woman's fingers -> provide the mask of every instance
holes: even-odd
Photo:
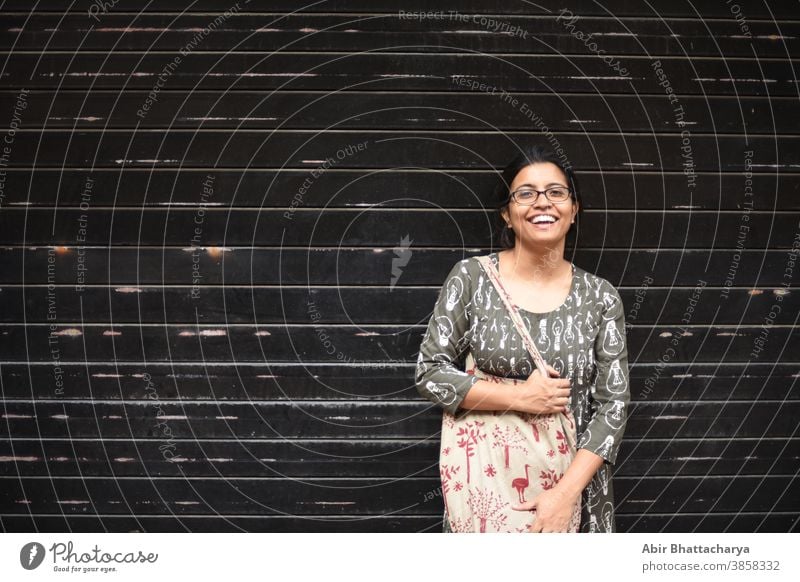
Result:
[[[569,403],[570,390],[568,389],[559,388],[555,391],[554,395],[551,399],[550,406],[556,411],[561,411],[565,410]]]
[[[549,525],[544,525],[537,517],[532,524],[528,526],[528,533],[568,533],[567,528],[555,528]]]
[[[535,507],[535,503],[532,501],[528,501],[528,502],[513,504],[512,509],[520,511],[530,511]]]

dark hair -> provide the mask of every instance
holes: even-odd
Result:
[[[514,247],[516,235],[502,217],[502,212],[510,203],[509,191],[511,185],[519,172],[529,165],[536,163],[550,162],[560,168],[567,180],[567,185],[572,193],[573,202],[579,203],[575,227],[579,227],[580,217],[583,211],[583,206],[580,202],[580,195],[576,177],[566,156],[559,156],[546,146],[539,144],[531,144],[523,147],[520,151],[506,166],[501,173],[502,180],[498,183],[495,193],[498,204],[497,214],[499,234],[499,245],[505,249]]]

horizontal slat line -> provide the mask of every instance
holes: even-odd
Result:
[[[72,129],[63,126],[62,130],[74,133],[88,133],[95,132],[110,133],[116,131],[134,134],[152,131],[162,132],[168,128],[170,132],[189,131],[199,134],[206,133],[215,133],[235,131],[244,131],[278,133],[289,133],[305,131],[318,133],[323,129],[330,133],[335,132],[321,127],[317,130],[304,128],[280,130],[251,128],[199,128],[195,129],[159,127],[140,128],[136,126],[115,126],[111,128],[100,129],[85,127],[79,127]],[[800,134],[792,133],[769,133],[747,132],[747,138],[775,138],[779,140],[785,138],[799,138]],[[680,136],[680,133],[669,132],[647,133],[639,131],[625,131],[624,136]],[[692,133],[693,136],[701,137],[724,136],[743,136],[743,132],[721,131],[713,133],[700,132]],[[15,129],[19,133],[28,132],[32,133],[53,132],[59,130],[46,128],[26,126],[25,130]],[[558,134],[599,134],[603,132],[581,132],[559,131]],[[402,133],[414,133],[418,130],[398,129],[392,129],[391,132]],[[460,132],[456,130],[448,129],[440,131],[444,133],[475,133],[471,130]],[[352,131],[366,132],[382,132],[386,130],[376,130],[364,129]],[[0,131],[4,132],[8,131],[10,127],[0,125]],[[482,133],[489,135],[496,134],[495,130]],[[508,133],[520,132],[521,129],[508,130]]]
[[[354,90],[340,90],[337,94],[372,96],[380,94],[395,95],[399,97],[412,93],[431,95],[453,96],[454,91],[422,90],[418,91],[410,90],[395,91],[379,90],[374,91]],[[191,91],[184,89],[173,89],[165,87],[160,89],[159,94],[190,94],[194,96],[206,94],[213,95],[228,95],[234,93],[264,94],[252,89],[240,89],[234,88],[221,90],[205,89]],[[779,95],[773,96],[748,95],[738,97],[734,95],[717,95],[715,99],[729,99],[736,102],[761,100],[768,104],[774,101],[796,102],[796,97]],[[77,96],[84,96],[87,91],[78,89],[69,88],[56,90],[52,89],[29,89],[29,95],[52,93],[54,98],[59,97],[73,93]],[[312,89],[282,89],[274,93],[279,95],[286,93],[303,93],[319,95],[327,95],[331,92]],[[550,95],[550,92],[516,90],[507,92],[512,95],[526,95],[535,96]],[[92,94],[105,94],[116,96],[120,94],[118,90],[100,88],[92,90]],[[559,91],[559,97],[586,97],[588,94],[566,91]],[[705,101],[705,95],[673,93],[679,97]],[[147,96],[150,91],[142,89],[126,89],[125,94]],[[629,93],[615,93],[603,91],[603,96],[609,95],[629,98],[633,101],[637,98]],[[0,95],[6,94],[17,97],[19,91],[0,89]],[[454,93],[468,95],[481,95],[471,92],[463,91]],[[268,98],[263,101],[268,102]]]
[[[328,17],[354,17],[397,16],[399,11],[387,12],[319,12],[310,10],[290,13],[286,12],[254,11],[237,11],[236,16],[252,16],[297,17],[301,16]],[[580,15],[582,21],[594,20],[615,22],[620,21],[651,21],[656,23],[674,21],[700,22],[701,18],[690,16],[670,16],[659,18],[648,16],[608,16]],[[194,11],[190,10],[181,12],[173,11],[156,11],[134,12],[113,10],[114,16],[170,16],[215,17],[220,16],[218,12]],[[454,11],[463,16],[477,16],[501,18],[508,20],[528,20],[532,19],[543,20],[552,20],[558,17],[558,13],[546,14],[534,14],[526,15],[502,13]],[[35,15],[50,16],[59,16],[84,14],[85,10],[67,9],[57,12],[44,9],[37,9]],[[702,17],[702,22],[733,23],[737,22],[735,18],[711,17]],[[754,18],[748,17],[748,22],[757,22],[763,24],[775,24],[776,20]],[[3,15],[26,17],[32,14],[28,12],[8,11]],[[799,24],[800,20],[779,19],[781,24]]]
[[[196,482],[218,482],[237,481],[280,482],[284,481],[288,483],[299,481],[305,484],[311,484],[317,481],[337,481],[341,480],[356,481],[374,481],[376,487],[398,482],[411,480],[435,482],[440,482],[438,477],[429,477],[421,478],[400,476],[388,477],[371,477],[367,478],[349,477],[345,478],[333,477],[300,476],[296,477],[246,477],[242,476],[228,477],[186,476],[167,477],[154,475],[138,477],[115,475],[113,479],[132,482],[137,481],[168,480],[173,481],[189,479]],[[25,475],[21,478],[25,480],[33,479],[64,480],[85,479],[89,481],[108,480],[109,476],[66,476],[62,475],[54,476],[43,475],[39,476]],[[660,476],[631,476],[623,477],[615,476],[614,479],[637,480],[640,484],[648,481],[681,479],[668,475]],[[742,476],[734,474],[702,475],[690,477],[692,480],[723,479],[729,479]],[[760,475],[756,474],[747,476],[751,479],[775,477],[783,479],[796,476],[792,474],[780,474]],[[648,502],[626,501],[627,504],[638,503],[646,504]],[[396,511],[420,505],[414,504]],[[0,476],[0,483],[5,479],[11,479]],[[310,514],[301,514],[296,517],[306,516]],[[143,515],[157,515],[155,514],[139,514]],[[336,489],[341,487],[332,487]]]
[[[216,165],[213,170],[232,172],[257,171],[277,171],[279,168],[260,166],[256,168],[249,168],[245,166],[224,166]],[[40,167],[44,169],[67,171],[80,170],[81,166],[50,166],[44,165],[35,167],[25,166],[19,166],[7,167],[6,170],[34,170],[38,171]],[[172,166],[159,168],[153,167],[152,171],[183,171],[187,169],[201,170],[207,173],[211,170],[207,167],[197,166]],[[129,171],[134,168],[127,166],[114,167],[108,166],[92,168],[82,168],[88,171],[112,171],[116,172]],[[359,166],[352,166],[339,171],[360,172],[365,172],[369,171],[376,172],[386,168]],[[782,172],[780,168],[775,168],[776,172],[752,172],[752,176],[763,176],[796,175],[792,172]],[[732,171],[719,173],[720,175],[735,176],[743,176],[743,170],[732,170]],[[316,168],[316,166],[292,168],[292,171],[307,172]],[[449,172],[457,167],[442,167],[437,169],[437,173]],[[628,174],[644,173],[637,169],[632,169]],[[136,166],[140,169],[150,171],[148,167]],[[654,171],[647,173],[661,175],[661,172]],[[487,173],[488,169],[475,171]],[[433,173],[432,169],[427,172]]]
[[[660,97],[664,97],[663,93],[641,91],[637,94],[641,97],[653,98]],[[729,93],[715,93],[708,89],[704,94],[705,96],[717,98],[729,95]],[[27,88],[30,84],[24,84],[18,85],[7,81],[4,86],[17,88],[17,92],[21,89]],[[611,91],[604,91],[603,94],[612,97],[620,97],[628,95],[630,93],[618,93]],[[788,85],[796,85],[800,84],[800,80],[787,80],[784,85],[778,85],[779,89]],[[676,95],[688,97],[702,95],[704,93],[683,93],[679,92]],[[409,89],[406,93],[414,93],[421,94],[426,92],[423,90],[413,90]],[[295,91],[290,91],[281,89],[281,93],[294,93],[306,90],[302,89]],[[747,93],[742,95],[744,97],[758,97],[758,94]],[[765,83],[761,83],[758,87],[762,87]],[[584,93],[584,95],[590,95],[593,93]],[[265,91],[272,91],[268,87]],[[467,90],[461,92],[467,94]],[[581,80],[576,77],[576,81]],[[795,91],[800,93],[800,89]]]
[[[230,443],[234,444],[245,443],[263,444],[306,443],[372,444],[386,443],[391,444],[419,444],[429,441],[438,443],[438,438],[432,436],[428,438],[412,439],[399,437],[393,438],[360,439],[352,438],[293,438],[289,437],[278,439],[262,438],[197,438],[173,437],[173,442],[204,443]],[[57,437],[18,437],[8,438],[2,437],[0,443],[10,443],[28,441],[36,443],[43,442],[115,442],[134,443],[139,442],[149,444],[160,439],[137,437],[131,438],[111,437],[107,438],[91,437],[72,437],[68,439]],[[723,443],[731,442],[731,438],[701,437],[686,437],[664,438],[657,437],[653,438],[634,438],[624,440],[629,444],[640,442],[654,443],[663,442],[668,444],[674,442],[696,442],[701,443],[717,441]],[[771,441],[782,443],[794,441],[800,441],[800,437],[736,437],[735,442],[747,442],[752,441],[756,443]],[[359,457],[345,457],[350,459]]]
[[[705,95],[692,93],[677,93],[673,93],[680,98],[687,99],[705,97],[711,97],[719,99],[731,96],[727,94],[722,94],[706,93]],[[762,96],[755,94],[740,95],[740,100],[762,98],[772,101],[774,99],[784,98],[788,100],[796,101],[797,97],[775,96]],[[537,92],[529,92],[509,91],[510,94],[528,95],[532,98],[543,95],[550,95],[549,93]],[[434,93],[438,91],[407,89],[397,94],[423,94]],[[310,89],[282,89],[276,94],[283,94],[304,93],[310,91]],[[239,93],[252,92],[252,89],[234,89],[228,90],[227,88],[219,91],[226,95]],[[630,93],[621,93],[610,91],[603,91],[601,95],[611,97],[625,97],[630,96]],[[642,92],[637,94],[642,97],[655,98],[659,97],[664,98],[664,94]],[[21,85],[17,86],[6,82],[4,86],[17,87],[11,93],[18,94],[20,89],[28,87],[25,85]],[[29,91],[53,92],[53,89],[43,88],[38,89],[32,89]],[[459,94],[475,94],[465,91],[455,91],[448,93],[452,97],[454,93]],[[569,93],[572,95],[582,95],[582,96],[593,95],[590,93]],[[350,91],[337,89],[338,94],[346,94]],[[175,89],[176,92],[180,92],[180,89]],[[92,93],[96,92],[93,88]],[[376,91],[377,94],[382,91]],[[800,83],[800,79],[796,82]]]
[[[141,129],[135,126],[115,126],[111,128],[98,130],[86,127],[77,127],[73,130],[63,126],[62,130],[77,133],[96,131],[101,131],[106,134],[115,131],[135,133],[140,133],[144,131],[153,131],[162,132],[166,130],[173,132],[181,131],[178,129],[158,126],[149,126],[145,129]],[[273,133],[279,131],[290,133],[296,131],[314,131],[318,133],[324,130],[328,133],[333,132],[321,127],[317,130],[298,129],[294,130],[278,130],[237,127],[229,128],[213,128],[190,130],[199,134],[204,133],[238,131],[256,131]],[[778,140],[785,138],[799,138],[800,134],[790,133],[763,133],[749,132],[746,137],[757,138],[774,138]],[[712,134],[691,133],[693,136],[702,137],[722,136],[729,137],[745,136],[743,132],[718,131]],[[668,132],[646,133],[631,131],[621,132],[626,136],[634,136],[638,133],[643,136],[671,136],[679,137]],[[56,131],[56,129],[30,128],[31,132]],[[0,132],[6,132],[11,128],[0,125]],[[506,133],[521,132],[522,128],[510,130]],[[400,133],[411,132],[415,130],[392,130]],[[560,131],[559,134],[576,133],[575,132]],[[595,133],[587,131],[580,134],[584,135]],[[106,167],[96,168],[95,171],[110,168]],[[49,166],[44,169],[54,169],[56,166]],[[441,130],[447,132],[453,133],[453,130]],[[74,169],[66,165],[64,169]],[[485,132],[492,135],[498,132]],[[16,129],[19,134],[24,130]],[[15,170],[23,166],[14,166]],[[367,132],[372,130],[364,129],[363,131]],[[696,176],[702,173],[696,171]],[[187,130],[183,126],[181,130]],[[753,171],[754,175],[759,173]]]
[[[15,322],[1,323],[0,327],[49,327],[54,324],[59,327],[74,326],[89,328],[106,328],[110,326],[117,328],[136,328],[155,327],[176,328],[190,326],[197,329],[242,328],[293,328],[304,329],[316,327],[314,323],[303,324],[281,323],[198,323],[191,321],[184,323],[177,322],[161,323],[103,323],[82,323],[78,321],[61,321],[55,322],[45,322],[31,323]],[[707,329],[756,330],[761,329],[762,325],[756,324],[745,325],[735,324],[695,324],[683,325],[676,324],[632,324],[631,327],[645,329],[649,328],[690,329]],[[426,329],[428,322],[410,325],[398,324],[367,323],[355,325],[344,323],[325,323],[327,328],[385,328],[402,327],[406,329]],[[775,324],[768,327],[776,329],[795,329],[796,325],[786,324]]]
[[[443,129],[439,131],[428,129],[377,129],[357,128],[349,129],[324,130],[329,134],[397,134],[402,135],[433,134],[476,135],[481,136],[506,134],[528,134],[521,129],[501,132],[491,131]],[[169,129],[172,134],[189,133],[193,135],[240,132],[270,134],[304,134],[319,136],[320,129],[297,128],[293,129],[248,128],[244,129],[221,128],[194,129],[181,127]],[[121,133],[130,134],[163,133],[163,129],[149,127],[141,128],[137,126],[132,128],[78,128],[74,130],[65,127],[50,129],[16,129],[17,134],[65,133],[108,134]],[[748,133],[746,137],[759,138],[757,137],[774,138],[778,140],[797,138],[799,134],[766,134]],[[699,138],[713,138],[722,135],[742,137],[743,133],[722,134],[718,132],[692,132],[691,136]],[[653,132],[637,131],[627,131],[623,133],[627,137],[653,137]],[[577,136],[586,136],[586,131],[555,131],[552,135]],[[618,133],[607,131],[590,132],[592,136],[603,137],[619,137]],[[656,135],[664,138],[673,137],[681,137],[681,132],[661,132]]]
[[[236,477],[176,476],[126,476],[114,475],[113,480],[138,481],[183,481],[187,480],[198,481],[220,481],[227,482],[232,480],[251,481],[269,481],[278,482],[296,480],[291,478],[279,477]],[[39,476],[6,476],[0,475],[0,483],[7,480],[17,481],[21,478],[25,480],[61,480],[68,481],[84,479],[89,480],[110,480],[111,476],[80,476],[82,475],[52,477],[47,475]],[[390,481],[395,482],[401,479],[394,477],[388,477],[383,479],[374,477],[315,477],[302,479],[307,482],[318,481],[375,481],[377,485],[386,483],[382,481]],[[423,482],[436,480],[436,477],[403,477],[402,480]],[[697,476],[690,479],[699,480]]]
[[[126,209],[144,212],[162,212],[168,209],[172,211],[180,209],[186,212],[196,211],[196,207],[202,206],[206,213],[218,212],[261,212],[278,213],[285,211],[292,210],[296,213],[317,213],[321,211],[330,210],[341,213],[348,212],[356,214],[363,214],[367,212],[382,212],[395,214],[399,209],[406,213],[439,213],[444,210],[427,207],[403,207],[397,208],[377,207],[298,207],[284,206],[256,207],[220,207],[199,203],[195,205],[182,204],[170,209],[167,205],[155,206],[92,206],[90,211],[84,211],[90,214],[94,211],[107,210],[119,210]],[[688,209],[595,209],[587,208],[582,211],[586,214],[627,214],[632,210],[639,214],[676,215],[685,215]],[[700,215],[716,215],[725,214],[738,215],[742,214],[743,210],[692,209],[691,214]],[[791,209],[757,210],[753,209],[746,212],[750,215],[798,214],[797,210]],[[495,208],[447,208],[447,212],[458,213],[493,213]],[[60,206],[44,205],[36,205],[35,210],[59,210],[80,208],[79,205]],[[22,210],[30,205],[18,204],[14,210]]]
[[[339,514],[315,514],[283,515],[277,514],[269,516],[246,514],[221,513],[216,516],[207,514],[144,514],[140,513],[128,514],[117,514],[95,513],[85,515],[60,513],[56,514],[24,512],[26,513],[0,513],[0,517],[48,517],[71,520],[76,519],[115,518],[124,519],[141,518],[149,520],[158,519],[182,520],[187,519],[212,519],[229,518],[254,520],[267,519],[290,519],[313,522],[327,520],[339,521],[344,523],[361,521],[378,518],[395,519],[421,519],[428,518],[441,520],[443,516],[440,512],[429,514],[406,514],[396,513],[374,514],[359,514],[358,518]],[[796,512],[777,511],[761,512],[746,511],[728,512],[681,512],[659,513],[655,512],[641,513],[629,513],[617,510],[615,514],[633,517],[638,516],[643,518],[652,517],[708,516],[713,517],[729,516],[733,517],[742,516],[769,516],[774,515],[797,516]]]
[[[350,399],[307,399],[296,398],[281,400],[252,400],[228,399],[224,400],[206,399],[168,399],[164,398],[156,400],[146,398],[136,399],[76,399],[64,398],[32,399],[4,398],[3,403],[28,404],[95,404],[113,404],[117,405],[134,404],[151,404],[155,402],[173,404],[177,406],[200,404],[209,406],[230,405],[271,405],[293,406],[305,404],[322,405],[328,404],[347,405],[361,405],[371,407],[377,405],[396,406],[414,404],[430,407],[431,403],[421,398],[417,399],[400,399],[386,400],[378,398]],[[703,404],[790,404],[799,403],[800,399],[763,399],[725,400],[702,400]],[[645,399],[646,404],[697,404],[698,400],[684,400],[672,399],[668,400],[654,399]],[[638,401],[634,399],[631,405],[635,405]]]
[[[617,252],[622,251],[636,253],[647,253],[665,251],[680,251],[686,254],[705,254],[718,251],[749,253],[753,254],[766,252],[781,253],[791,249],[787,248],[769,247],[744,249],[721,247],[690,248],[648,247],[583,247],[579,250],[588,252],[611,251]],[[30,250],[56,248],[78,248],[93,250],[129,250],[133,247],[126,245],[29,245],[3,245],[0,250]],[[224,248],[234,251],[244,251],[267,250],[278,251],[282,250],[291,251],[295,250],[329,252],[331,248],[321,247],[312,247],[296,245],[273,246],[269,245],[261,246],[231,246],[226,244]],[[419,250],[447,252],[488,252],[489,249],[474,248],[456,249],[451,247],[419,246],[414,245],[414,249]],[[191,248],[184,245],[155,245],[141,244],[136,245],[136,249],[165,251],[180,250]],[[391,251],[395,247],[387,246],[352,247],[337,246],[335,251],[357,251],[374,250]],[[221,245],[197,246],[198,249],[209,248],[216,248]]]
[[[603,247],[581,247],[581,251],[590,252],[606,251],[643,252],[680,251],[686,254],[703,254],[720,251],[729,252],[739,251],[741,253],[762,253],[766,252],[781,253],[790,251],[791,247],[768,247],[749,249],[739,249],[732,247],[704,247],[698,248],[662,247],[655,248],[641,247],[618,247],[607,246]],[[65,247],[69,249],[74,248],[101,250],[128,250],[135,249],[180,250],[191,247],[181,246],[163,246],[140,244],[134,246],[126,245],[113,245],[107,246],[70,244],[68,245],[3,245],[1,250],[9,250],[13,249],[30,250]],[[256,250],[282,250],[325,251],[330,249],[315,248],[287,245],[280,247],[269,246],[249,247],[232,246],[224,245],[232,251],[240,250],[244,252]],[[379,250],[392,251],[395,247],[369,246],[363,247],[337,247],[336,251],[352,251]],[[453,251],[454,249],[443,247],[413,246],[414,250]],[[196,247],[201,250],[207,248],[216,248],[223,245],[208,245]],[[478,252],[484,249],[463,249],[467,252]],[[752,287],[742,287],[732,286],[735,288],[748,289]]]
[[[628,170],[613,170],[603,171],[592,169],[581,170],[581,175],[587,175],[592,174],[598,177],[616,175],[628,177],[632,174],[638,175],[669,176],[683,176],[684,172],[668,170],[659,171],[642,168]],[[153,169],[137,166],[126,168],[125,172],[138,172],[150,174],[154,172],[170,172],[175,173],[192,171],[205,174],[225,173],[226,170],[215,167],[184,166],[179,168],[159,168]],[[57,172],[61,173],[87,171],[98,173],[119,173],[119,168],[72,166],[68,167],[54,166],[41,167],[42,172]],[[306,167],[294,167],[290,166],[276,167],[259,166],[243,168],[242,172],[283,173],[307,173],[310,168]],[[494,174],[493,168],[477,169],[455,167],[447,171],[453,174]],[[696,176],[742,176],[742,171],[721,172],[717,171],[696,171]],[[363,173],[367,171],[374,172],[374,168],[365,169],[351,168],[332,168],[325,173]],[[40,171],[40,166],[17,166],[11,167],[5,166],[5,172],[20,173],[33,170]],[[401,168],[394,173],[407,173],[430,174],[435,172],[429,169]],[[800,176],[800,172],[781,171],[780,176],[796,178]],[[775,176],[775,173],[761,173],[753,171],[753,175]]]
[[[197,287],[208,289],[276,289],[281,290],[285,289],[334,290],[338,289],[385,290],[386,285],[332,285],[328,286],[322,285],[271,285],[255,284],[251,285],[237,284],[201,284],[197,285],[161,284],[146,283],[148,284],[124,285],[124,287],[134,287],[144,290],[175,289],[190,289]],[[5,288],[73,288],[76,284],[26,284],[10,283],[1,285]],[[687,285],[647,285],[649,290],[693,290],[697,286]],[[417,290],[439,289],[442,285],[395,285],[394,289]],[[753,286],[711,286],[707,285],[703,288],[707,290],[720,289],[741,290],[752,290]],[[82,284],[81,288],[104,288],[111,289],[123,286],[123,284],[111,284],[106,285],[94,284]],[[640,286],[622,285],[616,285],[616,290],[638,290]],[[778,286],[764,286],[763,289],[768,290]]]
[[[171,173],[195,172],[206,174],[213,174],[230,172],[245,173],[308,173],[314,167],[294,167],[286,166],[281,168],[261,166],[257,167],[235,167],[229,168],[216,166],[212,168],[201,166],[189,166],[158,168],[150,168],[138,166],[124,167],[124,172]],[[96,173],[121,173],[122,168],[105,167],[61,166],[20,166],[6,167],[4,171],[21,173],[33,171],[66,173],[86,171]],[[633,168],[629,170],[611,170],[602,173],[608,175],[620,175],[626,177],[633,175],[666,176],[684,176],[683,172],[667,170],[662,171]],[[464,174],[488,174],[493,172],[493,168],[477,169],[466,169],[454,167],[440,169],[435,172],[431,170],[401,169],[398,173],[413,173],[426,174],[447,172],[453,175]],[[752,170],[753,176],[764,177],[781,177],[793,178],[800,177],[800,172],[787,171],[773,172],[760,172]],[[719,178],[744,175],[742,170],[726,172],[702,171],[694,172],[698,176],[709,176]],[[376,168],[366,168],[352,167],[350,168],[329,168],[325,173],[357,173],[376,172]],[[600,176],[601,171],[590,169],[583,169],[581,175],[594,174]],[[131,208],[140,208],[139,205]]]
[[[100,205],[92,206],[90,211],[84,211],[90,214],[94,211],[135,210],[143,212],[152,212],[170,210],[196,211],[201,205],[206,212],[278,212],[291,210],[295,213],[317,213],[327,211],[361,213],[373,212],[438,213],[445,211],[452,213],[494,213],[496,208],[462,207],[454,207],[440,208],[403,206],[399,207],[373,206],[327,206],[323,207],[311,206],[298,207],[284,206],[218,206],[199,202],[197,203],[152,203],[146,206],[136,205]],[[685,215],[689,210],[693,215],[712,214],[743,214],[743,209],[699,209],[673,208],[655,209],[633,208],[584,208],[584,214],[627,214],[631,212],[642,214]],[[39,210],[72,210],[81,208],[79,204],[46,205],[17,203],[6,203],[5,207],[14,206],[13,211],[28,208]],[[796,209],[775,208],[759,210],[755,209],[747,211],[750,215],[798,214]]]
[[[454,51],[439,50],[435,52],[393,51],[385,52],[327,51],[277,51],[281,56],[286,55],[315,56],[326,57],[330,55],[359,57],[370,54],[384,56],[420,56],[427,57],[450,56],[475,56],[476,52],[452,50]],[[0,51],[0,55],[82,55],[92,56],[97,55],[109,55],[108,51],[96,50],[74,51],[60,49],[43,51],[28,50],[10,51]],[[522,57],[560,59],[564,57],[584,58],[592,55],[585,53],[563,53],[557,54],[492,52],[487,55],[502,57]],[[654,59],[663,60],[686,61],[687,55],[658,55],[614,53],[605,53],[609,56],[621,59],[650,61]],[[232,54],[239,55],[261,55],[266,57],[276,54],[276,51],[268,50],[225,51],[219,50],[193,50],[191,54],[228,56]],[[175,51],[165,50],[152,51],[130,50],[115,50],[113,55],[174,56]],[[726,63],[733,61],[750,61],[746,57],[704,56],[695,57],[690,54],[692,61],[704,61]],[[776,62],[785,63],[800,62],[798,58],[768,57],[759,57],[759,61],[763,63]]]
[[[353,367],[348,363],[323,361],[317,362],[282,362],[267,364],[260,362],[221,362],[189,360],[178,362],[174,361],[168,362],[155,361],[150,362],[112,361],[71,361],[59,360],[58,364],[62,366],[75,366],[84,367],[88,365],[94,367],[106,366],[131,367],[139,367],[143,365],[149,367],[197,366],[212,367],[270,367],[274,369],[292,367],[303,368],[311,366],[326,367]],[[671,362],[663,363],[659,361],[650,363],[644,362],[632,362],[628,365],[632,368],[660,365],[666,367],[673,367],[681,369],[691,367],[716,367],[721,364],[705,362],[694,363],[686,362],[679,363]],[[772,368],[780,366],[795,366],[800,364],[786,361],[774,362],[765,362],[726,362],[721,365],[745,367],[750,366],[768,366]],[[0,360],[0,365],[53,366],[53,362],[41,361],[32,361]],[[376,361],[372,363],[359,363],[359,367],[377,367],[386,368],[386,362]],[[395,363],[397,367],[415,367],[416,363],[410,360],[404,363]],[[702,375],[694,373],[694,378]],[[800,377],[800,373],[793,376]]]
[[[227,483],[231,481],[267,481],[278,482],[299,480],[297,478],[275,477],[253,477],[241,476],[233,477],[223,476],[219,477],[205,476],[128,476],[114,475],[113,480],[154,482],[155,481],[218,481]],[[438,477],[368,477],[314,477],[305,477],[301,480],[306,483],[311,483],[319,481],[372,481],[377,485],[385,485],[387,481],[394,483],[400,481],[431,482],[439,481]],[[743,475],[720,475],[686,476],[670,475],[643,477],[630,476],[626,477],[616,476],[614,480],[624,480],[628,481],[641,480],[654,481],[658,480],[681,481],[700,481],[735,478]],[[0,475],[0,484],[4,481],[35,480],[61,481],[84,480],[111,480],[109,475],[95,476],[81,475],[59,476],[42,475],[38,476]],[[746,480],[754,480],[760,477],[762,482],[771,479],[784,479],[788,477],[796,477],[796,473],[780,474],[773,474],[766,475],[752,475],[746,476]]]

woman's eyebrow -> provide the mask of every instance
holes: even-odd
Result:
[[[564,186],[564,184],[555,182],[551,182],[544,187],[547,188],[551,186]],[[536,188],[533,184],[527,183],[522,184],[518,187],[522,187],[527,186],[532,188]]]

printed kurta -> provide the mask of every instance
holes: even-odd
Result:
[[[534,313],[518,307],[520,314],[544,360],[571,381],[570,408],[575,416],[579,448],[584,448],[602,457],[604,462],[582,494],[581,532],[616,532],[611,472],[626,425],[629,400],[629,375],[623,304],[617,291],[609,282],[572,264],[573,274],[570,292],[561,306],[547,313]],[[531,374],[535,366],[509,316],[500,296],[475,257],[461,260],[453,266],[441,289],[420,348],[415,375],[416,386],[421,395],[453,414],[470,414],[468,410],[460,409],[459,405],[478,378],[463,371],[466,354],[471,351],[478,367],[488,374],[525,379]],[[499,271],[498,253],[488,255]],[[450,531],[445,514],[443,531]]]

